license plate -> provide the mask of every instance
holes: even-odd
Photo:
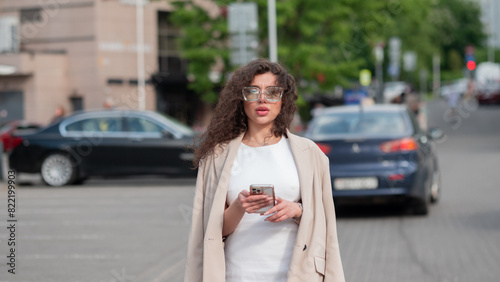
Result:
[[[334,181],[334,186],[336,190],[350,190],[371,189],[376,189],[378,186],[378,179],[375,177],[364,177],[362,178],[336,178]]]

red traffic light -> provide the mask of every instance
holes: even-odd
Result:
[[[476,63],[473,61],[469,61],[468,60],[467,65],[468,70],[473,71],[476,67]]]

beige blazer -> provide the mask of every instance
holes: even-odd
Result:
[[[287,132],[299,176],[301,197],[303,206],[303,213],[295,242],[288,275],[287,282],[313,282],[317,281],[338,282],[345,281],[339,250],[336,227],[336,223],[328,159],[312,141]],[[207,157],[202,163],[199,168],[194,201],[192,223],[188,246],[188,252],[184,282],[225,282],[225,267],[224,246],[222,234],[223,216],[227,192],[231,175],[231,169],[242,139],[241,135],[222,147],[217,149],[214,155]]]

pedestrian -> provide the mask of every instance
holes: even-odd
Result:
[[[474,81],[473,79],[469,79],[467,83],[466,91],[465,92],[464,99],[468,101],[469,100],[474,98],[475,96],[475,86]]]
[[[460,92],[454,89],[454,90],[449,93],[447,97],[448,106],[448,110],[447,112],[449,116],[453,116],[457,114],[457,110],[456,110],[460,100]]]
[[[56,109],[54,115],[51,120],[50,124],[54,124],[60,121],[64,118],[65,114],[65,110],[63,106],[59,105]]]
[[[113,99],[109,97],[107,97],[104,102],[103,104],[103,108],[106,109],[114,109],[114,106]]]
[[[185,276],[186,282],[218,282],[253,281],[257,282],[312,281],[345,281],[339,251],[328,159],[313,141],[291,134],[288,129],[296,110],[297,91],[294,78],[279,64],[263,59],[258,59],[235,71],[221,92],[211,121],[196,150],[193,163],[198,170]],[[271,197],[260,195],[251,195],[248,188],[253,184],[274,184],[275,202]],[[263,207],[275,204],[272,208],[262,214],[256,212]]]

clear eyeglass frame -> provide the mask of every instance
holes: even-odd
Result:
[[[259,87],[253,86],[249,86],[251,87],[244,87],[242,90],[243,97],[245,101],[249,101],[250,102],[259,100],[260,97],[263,91],[265,99],[270,102],[277,102],[281,100],[284,91],[282,87],[276,86],[271,86],[267,87],[263,90],[262,91]],[[271,91],[275,91],[279,92],[279,97],[275,94],[270,94]],[[252,90],[256,91],[254,92],[256,93],[251,93]]]

